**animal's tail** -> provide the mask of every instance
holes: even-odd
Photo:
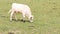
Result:
[[[8,13],[8,14],[11,13],[12,10],[10,9]]]

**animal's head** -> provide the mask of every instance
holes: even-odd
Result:
[[[34,22],[33,21],[34,18],[32,14],[29,18],[30,22]]]

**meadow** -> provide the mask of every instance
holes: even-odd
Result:
[[[60,0],[0,0],[0,34],[7,34],[11,32],[11,33],[20,34],[60,34]],[[34,16],[34,22],[32,23],[26,21],[25,23],[20,20],[16,21],[12,21],[12,22],[9,21],[10,15],[9,13],[8,15],[8,12],[11,8],[12,3],[19,3],[28,5],[31,9],[31,11]],[[16,15],[18,19],[22,19],[21,14],[16,14]],[[26,20],[28,20],[27,18]]]

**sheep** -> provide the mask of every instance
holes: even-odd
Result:
[[[24,4],[14,3],[12,3],[12,6],[9,12],[10,14],[10,20],[11,22],[14,16],[17,21],[16,15],[15,17],[15,13],[19,13],[18,12],[22,14],[23,20],[24,22],[25,20],[26,15],[30,22],[33,22],[33,15],[31,14],[31,10],[29,6]]]

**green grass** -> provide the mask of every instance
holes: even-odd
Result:
[[[8,34],[8,32],[12,32],[16,34],[60,34],[60,0],[0,0],[0,34]],[[8,12],[11,7],[11,5],[13,2],[25,4],[29,5],[29,6],[31,9],[31,11],[34,16],[34,22],[32,23],[27,22],[23,23],[22,21],[14,21],[10,22],[9,20],[9,16]],[[21,19],[21,17],[22,19],[21,14],[20,14],[15,15],[19,18],[17,19]]]

